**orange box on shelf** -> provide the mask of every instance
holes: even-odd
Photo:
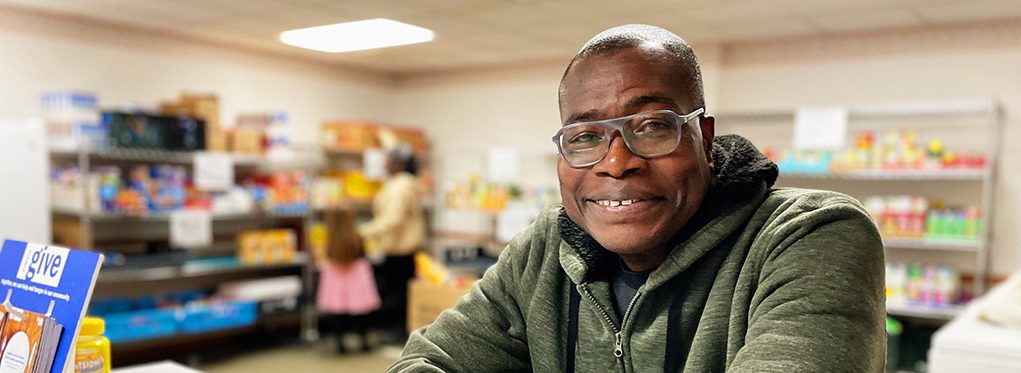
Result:
[[[290,263],[294,261],[297,249],[297,240],[295,232],[289,229],[277,229],[273,230],[250,231],[242,232],[238,237],[239,246],[237,255],[240,262],[249,265]]]
[[[378,147],[379,143],[377,137],[378,126],[374,124],[366,122],[338,122],[326,123],[322,125],[323,145],[325,149],[350,150],[356,151]]]
[[[233,131],[231,135],[231,151],[236,153],[262,155],[265,149],[264,143],[265,137],[265,131],[254,128],[238,128]]]
[[[394,136],[396,141],[406,144],[411,147],[412,151],[417,155],[422,156],[427,154],[429,150],[429,145],[424,131],[420,128],[399,126],[388,126],[387,130],[391,132]]]

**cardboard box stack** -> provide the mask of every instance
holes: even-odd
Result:
[[[322,129],[323,148],[332,150],[353,151],[360,151],[371,148],[376,148],[380,146],[377,134],[379,126],[373,123],[358,121],[347,121],[345,122],[330,122],[323,124]]]
[[[188,116],[202,119],[205,123],[205,148],[209,151],[228,151],[228,146],[227,135],[221,125],[218,98],[215,94],[202,94],[190,92],[182,92],[177,102],[164,102],[160,104],[160,111],[162,115],[181,116]]]

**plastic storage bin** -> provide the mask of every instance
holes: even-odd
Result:
[[[143,310],[112,314],[104,316],[106,323],[105,336],[113,343],[117,343],[168,336],[177,333],[177,327],[175,311],[162,309],[154,309],[152,310]]]
[[[258,312],[257,303],[248,301],[233,301],[218,303],[195,303],[184,307],[179,320],[180,330],[185,333],[199,333],[214,330],[245,326],[254,324],[257,318]]]

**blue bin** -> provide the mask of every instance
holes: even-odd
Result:
[[[105,335],[112,343],[126,342],[174,335],[177,331],[176,315],[174,310],[152,309],[110,314],[104,317],[106,326]]]
[[[185,333],[198,333],[215,330],[252,325],[256,322],[258,309],[256,302],[244,301],[232,301],[219,303],[198,303],[187,305],[183,310],[179,319],[180,330]]]

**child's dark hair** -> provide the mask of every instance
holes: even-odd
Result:
[[[325,253],[326,259],[335,264],[343,266],[349,265],[364,255],[364,249],[362,240],[356,229],[356,218],[354,212],[348,209],[334,209],[324,212],[327,232],[327,243]]]

